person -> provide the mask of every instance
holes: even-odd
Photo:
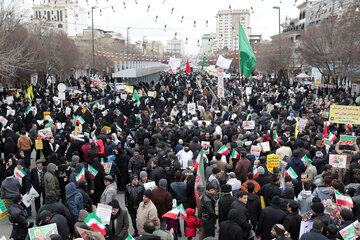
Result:
[[[250,219],[249,219],[247,210],[246,205],[248,202],[248,193],[243,190],[242,190],[237,193],[237,198],[231,205],[231,209],[235,210],[238,217],[234,220],[242,229],[243,231],[242,235],[242,239],[248,239],[250,232],[251,228],[252,230],[252,226],[249,222]]]
[[[219,216],[219,223],[227,219],[228,212],[230,211],[232,203],[235,199],[231,194],[231,186],[226,184],[222,186],[221,185],[221,190],[222,196],[218,202]]]
[[[248,199],[246,206],[247,210],[251,225],[253,226],[253,229],[256,229],[261,212],[262,211],[260,199],[255,193],[255,185],[251,182],[250,181],[247,185]]]
[[[177,156],[182,170],[185,170],[188,166],[188,161],[193,159],[193,153],[190,149],[189,144],[185,144],[184,147],[185,148],[181,150],[175,155]]]
[[[289,159],[292,157],[292,151],[290,147],[286,146],[284,141],[282,140],[280,140],[279,143],[278,143],[280,147],[276,150],[276,155],[279,155],[279,158],[280,160]]]
[[[211,159],[209,166],[206,167],[205,172],[205,178],[208,183],[208,180],[210,176],[212,173],[212,169],[217,167],[217,160],[213,159],[212,161]]]
[[[297,149],[293,151],[293,154],[286,166],[286,169],[288,169],[291,167],[296,173],[298,177],[298,180],[300,180],[299,178],[301,175],[301,173],[305,172],[306,169],[303,160],[302,162],[302,157],[303,157],[300,150],[298,149]]]
[[[132,225],[134,229],[134,233],[133,236],[138,236],[138,231],[136,221],[137,216],[137,212],[139,205],[143,198],[144,188],[143,186],[139,184],[138,176],[135,174],[133,174],[130,179],[130,183],[126,185],[125,192],[125,205],[128,210],[130,216],[132,221]]]
[[[286,216],[284,212],[280,209],[280,205],[281,201],[279,197],[280,196],[274,195],[271,201],[271,205],[267,207],[264,208],[259,218],[257,230],[256,228],[256,234],[261,237],[262,240],[271,240],[271,229],[274,224],[282,224],[285,217]]]
[[[331,185],[332,181],[331,177],[328,176],[324,178],[324,182],[323,185],[318,186],[313,192],[313,196],[315,197],[319,197],[321,201],[324,201],[331,198],[330,193],[331,195]]]
[[[311,182],[313,182],[316,175],[317,175],[317,171],[316,167],[312,164],[312,160],[308,158],[306,158],[304,162],[304,164],[306,168],[305,172],[307,175],[308,176],[308,180]]]
[[[264,167],[260,166],[260,168],[258,165],[257,170],[257,172],[259,176],[256,179],[255,177],[255,181],[260,185],[260,189],[262,187],[266,184],[271,182],[272,181],[272,177],[271,176],[266,174]]]
[[[285,229],[283,225],[279,224],[276,224],[272,227],[271,232],[271,237],[276,240],[285,240],[298,239],[296,238],[291,238],[285,236],[289,234],[288,233]]]
[[[44,176],[46,172],[46,168],[47,167],[43,166],[43,163],[41,159],[38,159],[36,162],[36,167],[32,168],[30,172],[31,178],[31,184],[38,193],[39,195],[39,197],[35,198],[35,208],[38,213],[38,211],[41,205],[40,200],[43,199],[43,205],[45,201],[45,193],[44,180]]]
[[[171,229],[168,231],[160,229],[160,219],[156,217],[157,218],[153,218],[151,222],[153,223],[155,227],[155,231],[152,233],[156,236],[158,236],[162,239],[160,240],[173,240],[174,238],[174,231],[175,230]]]
[[[266,184],[262,187],[261,188],[257,194],[264,197],[265,206],[270,206],[271,201],[274,196],[282,194],[281,193],[280,186],[280,177],[277,175],[273,175],[272,178],[272,182]]]
[[[222,155],[216,152],[215,157],[217,161],[217,168],[218,168],[223,172],[225,173],[233,168],[233,162],[231,158],[231,156],[226,162],[222,161]],[[222,183],[226,182],[225,181],[226,176],[224,173],[221,178],[218,180]]]
[[[112,208],[112,212],[111,216],[110,223],[106,229],[107,233],[111,233],[110,234],[113,240],[122,240],[126,239],[128,235],[129,223],[128,212],[124,209],[121,208],[119,203],[117,199],[113,199],[109,204]]]
[[[21,134],[19,138],[18,139],[17,145],[18,149],[22,149],[24,151],[25,155],[25,164],[26,168],[29,168],[30,166],[31,155],[33,142],[32,141],[26,134],[26,130],[24,128],[22,131],[21,129]]]
[[[223,174],[219,168],[213,168],[212,173],[209,178],[209,183],[210,183],[215,187],[216,195],[220,194],[221,190],[219,179],[221,179],[222,175]]]
[[[244,239],[243,236],[243,230],[240,226],[236,221],[238,217],[237,212],[235,209],[231,209],[229,212],[227,220],[224,221],[220,223],[219,238],[219,240],[240,240]]]
[[[83,209],[81,210],[80,210],[78,219],[74,226],[74,234],[75,238],[81,238],[81,236],[77,229],[77,228],[81,228],[87,230],[91,230],[87,224],[83,221],[88,217],[89,213],[89,212],[84,209]]]
[[[311,218],[315,220],[317,219],[322,221],[324,228],[323,234],[324,233],[326,233],[325,230],[328,225],[332,223],[332,222],[331,218],[329,214],[324,213],[324,205],[320,202],[314,202],[311,207],[312,213],[312,214]]]
[[[300,240],[326,240],[329,238],[327,238],[322,234],[324,227],[324,225],[322,221],[318,219],[315,219],[313,223],[313,226],[310,232],[304,233],[300,238]]]
[[[60,197],[60,187],[58,179],[56,175],[56,165],[52,163],[51,163],[47,165],[47,170],[44,176],[44,182],[45,190],[45,194],[47,194],[51,191],[54,191],[56,194],[56,198],[59,199]]]
[[[185,236],[189,239],[187,240],[192,240],[193,237],[196,237],[196,228],[199,227],[201,221],[194,215],[195,211],[195,210],[191,208],[187,208],[186,211],[186,216],[183,216],[182,214],[182,219],[184,220],[186,225],[185,230]]]
[[[104,179],[105,190],[103,192],[100,198],[100,203],[107,205],[114,199],[116,198],[117,191],[117,187],[115,182],[114,181],[112,176],[110,175],[106,175]]]
[[[151,170],[148,177],[150,181],[155,181],[155,183],[158,187],[160,179],[165,178],[165,171],[159,164],[158,160],[153,160],[151,163]]]
[[[144,158],[141,154],[140,156],[140,150],[137,148],[135,148],[133,154],[134,155],[130,158],[128,166],[128,171],[130,175],[134,174],[138,175],[143,169],[145,165],[144,164]]]
[[[241,151],[240,154],[240,158],[236,165],[235,170],[236,178],[242,182],[245,182],[247,179],[248,174],[251,170],[251,162],[247,159],[245,151]]]
[[[166,219],[161,217],[164,215],[164,214],[172,209],[172,201],[173,199],[171,193],[166,190],[167,186],[167,182],[166,179],[162,178],[159,182],[159,187],[153,190],[151,200],[156,207],[159,219],[161,219],[160,222],[160,229],[165,231],[166,227]]]
[[[205,186],[201,185],[198,185],[196,188],[196,195],[198,199],[197,200],[197,211],[199,219],[202,219],[202,212],[201,205],[203,196],[204,198],[205,192]],[[203,240],[204,236],[204,229],[202,223],[202,222],[200,223],[199,240]]]
[[[20,194],[17,194],[12,197],[13,204],[9,205],[8,208],[9,219],[10,221],[13,225],[12,231],[10,237],[11,238],[15,240],[22,240],[26,239],[28,233],[28,229],[32,228],[34,226],[34,222],[31,222],[27,220],[27,215],[24,207],[22,203],[22,198]]]
[[[8,205],[8,208],[14,201],[12,200],[20,194],[21,185],[19,179],[14,176],[13,171],[7,171],[5,177],[6,175],[6,177],[1,184],[1,189],[0,187],[1,195],[1,199],[5,199]]]
[[[86,180],[83,179],[79,181],[77,191],[82,195],[83,199],[84,209],[89,212],[93,211],[92,210],[93,201],[92,200],[89,195],[87,191],[87,184]]]
[[[287,205],[287,210],[289,213],[285,218],[283,224],[283,225],[285,229],[290,235],[292,239],[298,239],[299,237],[300,227],[302,219],[300,215],[298,213],[298,205],[296,201],[294,200],[290,200]]]
[[[240,181],[236,178],[236,174],[233,172],[231,172],[226,175],[228,175],[228,179],[226,183],[227,184],[231,186],[232,188],[231,190],[234,196],[239,190],[240,190],[242,185],[241,186],[241,181]]]
[[[151,221],[147,221],[143,223],[142,229],[144,229],[144,233],[140,236],[135,238],[135,240],[161,240],[161,238],[160,237],[153,234],[155,230],[155,225]]]
[[[302,190],[298,196],[298,202],[299,206],[300,214],[304,214],[309,211],[310,211],[312,203],[313,195],[312,196],[311,186],[310,182],[305,182],[304,185],[304,190]]]
[[[201,200],[201,210],[202,212],[201,217],[202,215],[201,220],[204,230],[204,239],[207,237],[215,237],[215,227],[217,216],[215,212],[215,201],[214,197],[216,192],[214,186],[210,183],[209,182],[206,186],[206,192],[202,199]]]
[[[145,223],[158,216],[157,210],[155,206],[151,200],[152,195],[152,191],[149,189],[143,193],[143,200],[139,205],[138,210],[137,208],[136,222],[137,228],[140,235],[144,234],[145,233],[144,224]]]
[[[58,227],[59,236],[60,234],[62,240],[69,239],[70,234],[70,230],[71,230],[68,224],[67,220],[63,215],[55,213],[51,213],[50,211],[46,210],[42,210],[39,215],[40,222],[39,222],[38,226],[42,226],[55,223],[57,226],[61,226],[62,227]]]
[[[71,220],[70,224],[73,225],[75,224],[78,219],[79,213],[81,209],[84,209],[83,198],[81,194],[81,193],[78,192],[76,186],[72,181],[71,183],[69,183],[65,186],[66,194],[66,207],[68,208],[71,215]]]
[[[261,188],[260,185],[255,179],[254,181],[254,176],[252,172],[251,171],[248,175],[248,178],[246,182],[242,183],[241,188],[241,190],[243,190],[247,192],[248,192],[248,188],[247,184],[251,182],[255,186],[254,191],[255,195]]]
[[[353,223],[353,214],[351,210],[347,209],[343,209],[340,211],[340,215],[342,222],[341,220],[341,224],[338,229],[339,233],[337,236],[340,240],[341,238],[340,231],[347,227]],[[329,224],[328,227],[330,226]]]
[[[187,184],[183,181],[182,180],[182,174],[180,170],[175,172],[175,182],[171,183],[170,186],[170,192],[172,195],[174,199],[176,199],[178,205],[183,204],[187,205],[186,204],[187,200]]]

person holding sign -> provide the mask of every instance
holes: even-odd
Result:
[[[110,223],[107,228],[107,232],[112,236],[112,239],[117,240],[124,240],[128,235],[129,221],[128,216],[128,212],[124,209],[121,208],[119,203],[118,200],[114,199],[108,204],[112,207],[112,211]]]

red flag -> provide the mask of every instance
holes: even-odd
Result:
[[[324,144],[326,139],[327,139],[328,134],[327,129],[328,123],[326,120],[323,132],[322,143],[323,144]]]
[[[186,71],[186,73],[190,73],[191,72],[190,63],[189,65],[189,60],[187,60]]]

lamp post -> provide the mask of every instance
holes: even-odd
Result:
[[[127,56],[129,51],[128,49],[129,45],[129,29],[131,29],[131,27],[127,27],[127,41],[126,52]]]
[[[98,7],[97,6],[93,6],[92,8],[91,6],[92,23],[92,73],[94,76],[95,72],[95,52],[94,47],[95,43],[93,42],[95,42],[94,31],[94,21],[93,10]]]
[[[277,9],[278,9],[278,25],[279,41],[279,74],[280,76],[281,64],[281,59],[282,61],[281,56],[281,37],[280,22],[280,8],[279,6],[275,6],[272,8]]]

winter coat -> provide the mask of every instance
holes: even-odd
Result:
[[[109,142],[111,143],[107,143],[106,141],[105,146],[105,157],[107,157],[111,155],[114,155],[114,150],[116,146],[114,142],[112,141]]]
[[[258,220],[260,216],[262,210],[261,205],[260,199],[257,195],[250,193],[248,193],[248,201],[246,206],[248,213],[248,217],[249,215],[250,222],[253,226],[253,229],[255,229],[258,223]]]
[[[257,194],[260,196],[264,196],[265,205],[269,207],[272,199],[275,195],[279,195],[280,196],[281,191],[279,185],[273,183],[269,183],[267,184],[266,184],[261,188]]]
[[[289,213],[285,218],[283,224],[286,230],[286,231],[290,233],[292,239],[297,239],[299,238],[300,226],[302,220],[301,216],[297,213]]]
[[[247,176],[249,172],[250,170],[251,172],[251,162],[246,158],[240,158],[236,165],[235,170],[235,172],[237,179],[241,181],[241,182],[245,182],[247,180]]]
[[[242,240],[243,238],[243,230],[238,224],[238,223],[233,220],[227,220],[220,223],[219,240]]]
[[[114,199],[116,198],[117,190],[117,186],[115,182],[112,183],[106,186],[105,189],[102,194],[100,199],[100,203],[107,205]]]
[[[70,224],[71,220],[71,215],[67,207],[65,207],[65,205],[57,201],[56,195],[54,191],[50,191],[50,192],[46,194],[45,204],[41,207],[37,213],[36,219],[36,223],[38,226],[40,222],[39,215],[43,210],[47,210],[54,214],[56,213],[59,214],[63,215],[66,219],[68,224]]]
[[[45,194],[46,194],[51,191],[54,191],[56,194],[56,198],[59,199],[60,197],[60,187],[58,179],[55,172],[56,168],[56,165],[52,163],[50,163],[47,167],[47,171],[44,176]]]
[[[261,236],[261,240],[271,240],[271,234],[270,234],[272,226],[275,224],[282,224],[284,219],[286,215],[285,214],[278,206],[272,206],[274,205],[264,208],[260,216],[257,229],[256,231],[257,235]]]
[[[320,186],[319,186],[314,190],[312,195],[315,197],[318,197],[322,200],[320,201],[324,201],[331,198],[330,193],[331,195],[331,188],[327,186],[323,185],[322,185]]]
[[[111,220],[109,225],[108,225],[106,230],[111,233],[112,237],[112,239],[117,240],[124,240],[128,235],[129,223],[128,212],[124,209],[119,209],[118,213],[116,215],[114,219],[113,214]]]
[[[144,234],[140,236],[135,238],[135,240],[161,240],[161,238],[160,237],[153,234],[148,233],[144,233]]]
[[[185,204],[187,201],[187,193],[186,188],[187,190],[187,185],[185,182],[177,181],[172,183],[171,183],[170,187],[170,191],[174,199],[175,198],[177,200],[177,204]]]
[[[233,219],[243,230],[243,235],[244,237],[249,235],[250,229],[251,231],[252,226],[249,222],[249,219],[247,210],[246,205],[242,202],[238,200],[236,200],[232,203],[231,207],[231,211],[235,210],[237,218]]]
[[[310,232],[305,233],[301,236],[300,240],[328,240],[328,238],[323,235],[320,230],[315,229],[311,229]]]
[[[149,172],[148,179],[156,182],[154,183],[158,186],[160,179],[165,178],[165,171],[162,167],[158,166],[155,168],[151,169],[150,174]]]
[[[273,182],[272,181],[272,180],[271,176],[267,176],[266,174],[262,175],[259,175],[256,179],[255,177],[255,181],[261,186],[259,187],[263,187],[265,184]]]
[[[328,158],[325,158],[325,155],[323,158],[315,157],[313,158],[312,162],[313,162],[312,164],[316,167],[317,171],[317,174],[321,174],[324,171],[325,167],[325,166],[328,162]]]
[[[303,214],[309,211],[311,208],[313,196],[311,190],[305,191],[307,190],[302,190],[298,196],[298,202],[299,206],[300,214]]]
[[[326,233],[326,229],[329,224],[332,224],[332,220],[329,214],[321,213],[317,214],[313,214],[312,217],[315,221],[317,219],[323,222],[324,226],[323,234],[324,233]]]
[[[59,214],[54,214],[51,218],[49,224],[53,224],[54,223],[58,226],[58,230],[59,234],[60,235],[62,240],[66,240],[69,238],[70,232],[70,228],[68,224],[67,220],[63,215]]]
[[[81,193],[78,192],[76,187],[74,183],[70,183],[65,186],[66,194],[66,207],[68,208],[71,215],[71,223],[72,225],[75,224],[78,219],[79,213],[81,209],[84,209],[83,198],[81,194]]]
[[[195,210],[191,208],[187,208],[186,211],[187,216],[182,216],[182,218],[185,222],[186,223],[185,234],[186,237],[195,237],[196,235],[196,228],[199,226],[201,221],[194,215],[193,215],[195,212]]]
[[[306,168],[305,172],[308,176],[309,181],[312,182],[313,182],[314,179],[317,174],[317,170],[315,166],[311,164]]]
[[[19,181],[20,180],[15,177],[6,177],[1,184],[1,198],[4,199],[13,199],[14,197],[19,195],[20,193],[21,186]]]
[[[75,170],[70,174],[68,182],[71,183],[71,182],[75,184],[77,186],[78,186],[78,182],[76,180],[77,175],[79,174],[84,167],[85,166],[81,163],[76,163],[75,168]]]
[[[220,199],[218,203],[219,213],[219,223],[225,220],[227,220],[227,216],[229,211],[230,211],[232,203],[235,201],[235,198],[229,194],[228,194],[226,195],[225,195]]]
[[[300,156],[300,154],[298,150],[295,150],[293,154],[293,155],[289,161],[286,166],[286,169],[289,169],[291,166],[294,171],[295,171],[298,176],[297,180],[300,180],[301,174],[301,173],[305,172],[306,168]]]
[[[145,233],[143,226],[146,221],[149,221],[155,217],[159,216],[158,215],[157,210],[154,204],[150,200],[145,206],[144,202],[141,202],[137,210],[136,222],[139,235],[141,235]]]
[[[85,180],[80,180],[78,184],[78,189],[77,187],[78,192],[82,195],[83,199],[84,209],[88,211],[89,212],[91,212],[92,208],[92,200],[89,195],[87,191],[86,182]]]
[[[143,186],[139,184],[135,186],[132,185],[132,183],[130,183],[126,185],[125,192],[125,205],[127,208],[130,214],[132,214],[136,213],[139,205],[143,198],[143,194],[145,190]]]
[[[30,223],[27,219],[27,215],[25,209],[22,205],[17,204],[13,203],[15,204],[11,204],[8,208],[9,219],[12,224],[13,224],[13,228],[10,237],[14,239],[15,240],[22,240],[26,238],[28,232],[28,228],[31,227]]]
[[[130,158],[128,166],[128,170],[130,174],[138,174],[142,171],[145,166],[144,163],[144,159],[142,155],[138,155],[140,156],[136,158],[135,156],[134,156]]]
[[[152,190],[152,195],[151,199],[153,203],[156,207],[157,208],[158,216],[160,220],[165,221],[165,219],[161,217],[164,215],[164,214],[172,209],[172,201],[173,199],[171,194],[165,189],[159,188]]]
[[[100,164],[99,160],[94,159],[94,160],[91,161],[91,166],[97,170],[98,172],[94,179],[94,183],[95,189],[94,194],[91,196],[93,201],[93,204],[96,205],[99,203],[101,196],[105,188],[104,182],[105,174],[104,167]]]
[[[215,223],[216,221],[217,216],[215,212],[215,201],[212,197],[205,193],[205,194],[201,200],[202,219],[202,222],[211,222]]]

